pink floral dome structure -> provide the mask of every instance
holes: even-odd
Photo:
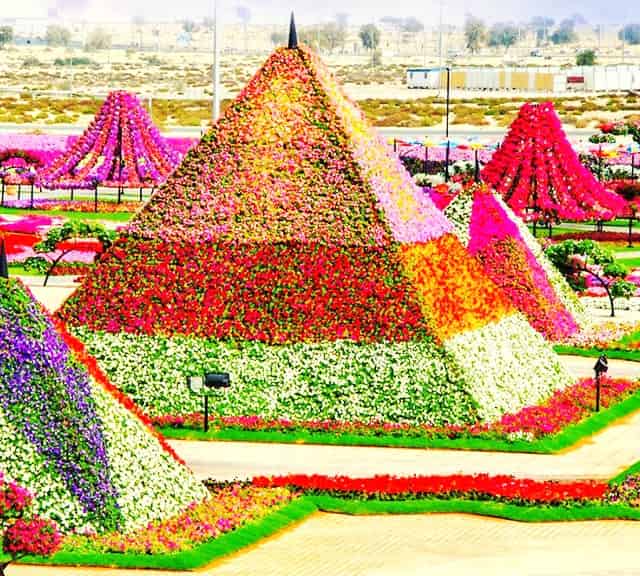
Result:
[[[110,93],[98,113],[83,134],[68,150],[39,172],[36,182],[38,186],[49,189],[94,189],[98,187],[127,188],[153,188],[162,184],[181,160],[181,156],[166,143],[136,95],[121,90]]]

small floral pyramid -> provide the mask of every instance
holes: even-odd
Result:
[[[580,161],[577,154],[568,141],[551,101],[538,104],[525,103],[522,107],[517,118],[512,124],[504,141],[482,172],[482,179],[500,194],[516,215],[528,221],[536,220],[555,221],[560,219],[581,221],[598,219],[607,220],[614,218],[624,210],[626,204],[622,198],[606,189]]]
[[[515,307],[527,317],[531,325],[548,339],[556,341],[575,334],[587,323],[585,313],[575,294],[561,274],[546,257],[540,245],[531,234],[526,226],[497,195],[484,184],[473,184],[452,195],[433,192],[432,197],[453,225],[460,240],[479,261],[490,278],[503,289]]]
[[[405,421],[443,424],[498,418],[501,414],[538,401],[571,381],[551,350],[460,243],[451,224],[415,184],[384,141],[370,128],[359,109],[349,101],[319,59],[304,46],[278,49],[132,222],[59,313],[100,358],[115,383],[130,393],[151,413],[199,409],[183,385],[187,370],[207,369],[231,373],[232,387],[224,396],[212,400],[216,414],[235,416],[286,417],[299,420]],[[136,376],[118,368],[124,362],[138,367]],[[142,377],[139,368],[155,357],[153,368]]]
[[[136,95],[121,90],[110,93],[98,113],[83,134],[68,150],[39,172],[37,184],[48,189],[90,189],[97,186],[118,187],[156,187],[163,183],[180,161],[180,157],[163,139]]]
[[[153,520],[173,516],[205,497],[206,491],[153,428],[136,410],[132,403],[111,385],[81,344],[60,326],[56,329],[51,320],[18,280],[0,278],[0,469],[5,477],[29,489],[35,496],[35,512],[53,520],[66,531],[90,528],[99,531],[118,529],[126,530],[142,526]]]

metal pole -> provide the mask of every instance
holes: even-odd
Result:
[[[213,43],[213,55],[214,59],[213,66],[213,121],[215,122],[219,118],[220,112],[220,96],[219,92],[220,84],[220,63],[219,59],[220,55],[220,44],[218,40],[219,28],[219,20],[217,6],[218,0],[213,0],[213,14],[214,20]]]
[[[479,152],[477,148],[475,151],[475,167],[474,178],[475,182],[480,182]]]
[[[98,187],[96,183],[96,186],[94,190],[94,210],[97,214],[98,210]]]
[[[440,0],[439,23],[439,40],[438,44],[439,60],[439,67],[442,68],[443,60],[443,14],[444,0]]]
[[[450,98],[451,78],[451,70],[449,66],[446,69],[447,74],[446,95],[446,108],[445,131],[447,143],[446,151],[445,168],[445,181],[449,181],[450,174],[449,173],[450,148],[449,131]]]
[[[0,202],[0,206],[4,206],[5,192],[5,185],[4,178],[3,178],[0,180],[1,184],[1,191]]]
[[[209,412],[208,396],[204,395],[204,432],[208,432],[209,426],[208,420]]]

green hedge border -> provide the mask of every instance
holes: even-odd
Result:
[[[619,505],[592,505],[565,507],[551,507],[521,506],[503,503],[457,499],[448,500],[430,499],[401,501],[363,500],[318,495],[301,497],[264,518],[195,548],[181,553],[160,555],[118,554],[59,553],[49,558],[31,557],[23,559],[20,563],[27,564],[65,566],[85,566],[119,568],[178,570],[196,570],[204,567],[219,559],[237,552],[302,521],[317,511],[357,516],[372,515],[448,514],[454,513],[475,515],[531,523],[612,520],[640,520],[640,509]]]
[[[558,453],[573,446],[580,441],[604,429],[612,423],[640,409],[640,391],[622,401],[599,413],[595,413],[578,423],[568,426],[558,434],[530,442],[522,440],[510,441],[496,439],[462,438],[457,439],[408,437],[388,435],[374,436],[332,433],[317,433],[302,431],[283,432],[275,431],[256,431],[233,429],[211,430],[206,433],[200,430],[166,427],[159,427],[158,430],[167,438],[178,440],[256,442],[260,443],[309,444],[379,447],[446,449],[470,451],[513,452],[519,453],[548,454]]]
[[[622,350],[610,349],[588,348],[579,348],[561,345],[555,345],[553,348],[557,354],[564,355],[587,357],[598,357],[603,354],[607,355],[607,358],[623,360],[634,362],[640,362],[640,350]]]

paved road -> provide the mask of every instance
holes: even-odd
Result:
[[[430,516],[353,517],[323,514],[316,514],[305,522],[244,552],[222,561],[198,573],[210,576],[424,576],[508,576],[519,575],[542,576],[604,576],[640,574],[638,563],[638,542],[640,538],[640,523],[626,522],[601,522],[566,524],[526,524],[458,515]],[[71,568],[13,567],[7,571],[7,576],[140,576],[159,576],[168,572]],[[189,572],[173,572],[178,576],[186,576]]]

